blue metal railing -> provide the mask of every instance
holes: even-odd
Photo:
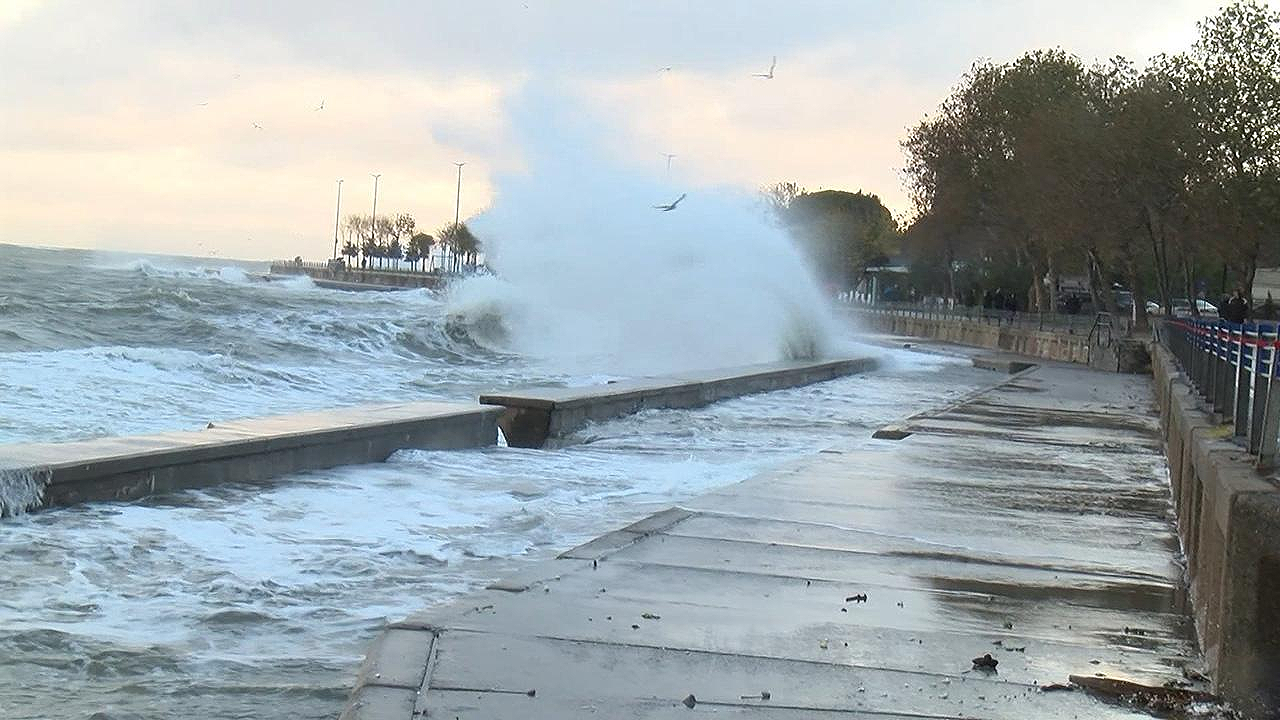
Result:
[[[1233,323],[1218,319],[1166,319],[1158,328],[1159,341],[1173,354],[1192,385],[1215,413],[1219,413],[1233,425],[1233,433],[1257,459],[1259,467],[1272,467],[1275,462],[1280,431],[1280,363],[1277,353],[1280,348],[1280,326],[1275,323]]]

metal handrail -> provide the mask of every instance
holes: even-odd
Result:
[[[1240,438],[1260,467],[1269,468],[1274,465],[1280,440],[1280,379],[1280,326],[1275,323],[1234,323],[1219,319],[1165,319],[1157,333],[1158,341],[1171,352],[1197,392],[1213,410],[1231,421],[1234,437]]]

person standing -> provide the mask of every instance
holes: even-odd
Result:
[[[1231,296],[1224,305],[1222,317],[1230,322],[1239,324],[1245,322],[1249,314],[1249,304],[1247,299],[1243,295],[1243,290],[1240,288],[1236,288]]]

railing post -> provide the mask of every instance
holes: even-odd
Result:
[[[1265,409],[1261,428],[1257,464],[1258,468],[1270,468],[1274,465],[1278,440],[1280,440],[1280,392],[1275,392],[1276,360],[1276,350],[1273,343],[1270,349],[1270,359],[1264,391],[1265,395]]]
[[[1209,339],[1202,321],[1195,321],[1193,324],[1195,328],[1195,343],[1196,350],[1193,356],[1195,360],[1196,370],[1195,382],[1197,391],[1202,397],[1206,396],[1206,386],[1209,375],[1210,365],[1208,360],[1209,344]]]
[[[1211,410],[1216,407],[1216,384],[1219,373],[1218,348],[1218,336],[1216,327],[1207,328],[1206,367],[1205,380],[1202,391]]]
[[[1251,411],[1248,440],[1248,449],[1251,454],[1257,454],[1261,446],[1264,430],[1271,379],[1275,372],[1274,365],[1275,358],[1274,337],[1273,327],[1270,332],[1259,325],[1258,339],[1259,343],[1255,349],[1255,368],[1253,376]]]
[[[1218,380],[1215,392],[1217,399],[1215,406],[1225,421],[1233,416],[1234,412],[1235,391],[1234,382],[1236,376],[1235,359],[1233,355],[1235,348],[1234,336],[1235,330],[1233,326],[1224,324],[1219,327],[1218,332],[1219,361],[1218,366]],[[1225,337],[1222,336],[1225,329]]]
[[[1257,348],[1246,340],[1249,334],[1248,325],[1242,325],[1236,343],[1236,354],[1235,393],[1233,427],[1234,437],[1247,437],[1250,417],[1251,375],[1256,372]],[[1253,334],[1256,338],[1256,329]]]

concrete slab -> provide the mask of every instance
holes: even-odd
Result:
[[[1014,374],[1036,366],[1038,362],[1032,359],[1014,355],[995,355],[985,354],[973,357],[971,361],[974,367],[991,370],[1007,374]]]
[[[913,434],[897,442],[871,442],[840,447],[697,498],[683,506],[608,534],[539,567],[542,580],[517,592],[491,590],[424,614],[436,633],[434,663],[424,674],[418,710],[431,718],[663,718],[703,711],[748,717],[1111,718],[1146,716],[1078,692],[1042,692],[1039,687],[1074,675],[1119,677],[1155,684],[1183,678],[1179,668],[1200,663],[1187,610],[1155,425],[1125,406],[1132,401],[1151,406],[1141,378],[1041,366],[977,398],[913,422]],[[984,674],[971,661],[986,653],[998,659],[997,673]]]
[[[550,439],[569,433],[588,422],[606,420],[649,409],[692,408],[737,396],[804,385],[875,369],[877,361],[872,358],[845,358],[833,360],[781,362],[687,373],[671,376],[647,377],[587,387],[536,387],[486,393],[480,396],[479,403],[505,407],[499,422],[508,443],[517,447],[541,447]]]

